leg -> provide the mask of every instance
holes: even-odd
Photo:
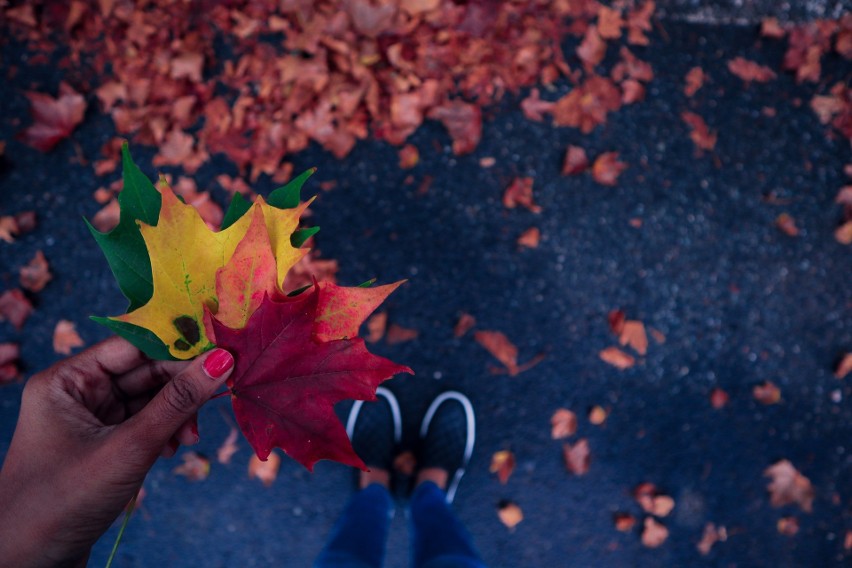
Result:
[[[412,495],[410,507],[412,522],[413,567],[418,568],[485,568],[473,545],[469,534],[446,501],[446,495],[434,482],[426,481],[419,484]]]
[[[332,531],[328,541],[315,563],[315,568],[381,568],[385,554],[385,544],[387,539],[390,521],[393,511],[393,502],[386,488],[378,484],[372,484],[354,494]]]

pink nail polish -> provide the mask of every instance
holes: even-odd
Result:
[[[220,377],[234,366],[234,358],[229,352],[220,348],[218,348],[211,352],[203,364],[203,368],[206,374],[213,379],[217,379]]]

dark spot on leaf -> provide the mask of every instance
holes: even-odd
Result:
[[[178,339],[174,344],[174,346],[177,350],[182,351],[186,351],[190,349],[191,347],[192,346],[182,339]]]
[[[199,342],[200,338],[200,330],[197,322],[191,316],[181,316],[173,320],[173,324],[186,342],[191,346]],[[181,349],[175,342],[176,348]]]

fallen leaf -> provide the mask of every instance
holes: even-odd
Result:
[[[607,316],[607,321],[612,332],[617,336],[621,336],[624,329],[624,325],[626,320],[626,315],[624,311],[619,309],[614,309],[609,312]]]
[[[772,381],[765,381],[764,382],[753,387],[753,395],[754,399],[763,404],[768,405],[777,404],[781,399],[781,391]]]
[[[536,214],[541,212],[542,208],[533,202],[533,186],[534,180],[530,177],[516,177],[503,194],[503,205],[507,208],[511,209],[522,206]]]
[[[48,152],[62,140],[70,136],[73,131],[83,120],[86,108],[85,98],[64,82],[59,85],[59,94],[57,98],[41,93],[27,91],[26,96],[30,103],[30,111],[35,122],[19,134],[21,141],[43,152]]]
[[[281,459],[277,452],[272,451],[268,454],[267,459],[263,460],[259,459],[258,456],[253,454],[250,458],[248,469],[248,474],[251,479],[257,478],[267,487],[271,486],[277,477],[281,462]]]
[[[567,149],[563,162],[562,175],[577,175],[585,171],[589,168],[589,162],[585,150],[581,147],[570,145]]]
[[[52,278],[48,263],[40,249],[26,266],[21,267],[20,272],[20,286],[32,292],[38,292],[42,290]]]
[[[388,328],[385,336],[385,340],[389,345],[393,345],[414,340],[419,336],[419,332],[417,329],[407,328],[401,326],[393,322]]]
[[[412,144],[407,144],[401,148],[398,153],[399,159],[399,165],[400,169],[410,169],[417,165],[419,161],[419,152],[416,146]]]
[[[431,109],[427,116],[431,119],[440,121],[448,131],[453,141],[452,145],[454,154],[461,155],[472,152],[479,143],[481,136],[481,109],[475,105],[458,100],[453,100]]]
[[[605,362],[621,370],[627,369],[631,367],[635,364],[635,358],[616,347],[609,347],[600,352],[599,357]]]
[[[230,430],[228,435],[217,451],[217,461],[221,464],[227,464],[231,462],[232,457],[239,449],[237,444],[238,434],[238,430],[232,427]]]
[[[781,213],[776,219],[775,224],[778,229],[785,234],[791,237],[795,237],[799,235],[799,230],[792,216],[786,213]]]
[[[19,331],[33,310],[32,305],[20,289],[13,289],[5,291],[0,297],[0,321],[8,320]]]
[[[835,370],[834,375],[837,379],[842,379],[846,377],[849,373],[852,373],[852,353],[846,353],[842,357]]]
[[[498,511],[498,517],[503,524],[511,530],[513,530],[519,523],[523,521],[524,517],[522,510],[516,503],[504,499],[499,502],[497,507]]]
[[[510,376],[514,376],[535,366],[543,359],[542,355],[537,356],[521,366],[517,365],[518,349],[503,333],[494,331],[477,331],[474,336],[474,339],[493,356],[501,362]]]
[[[649,512],[657,517],[664,517],[668,516],[675,506],[675,502],[672,497],[665,495],[658,495],[653,497],[651,510]]]
[[[844,245],[852,244],[852,220],[851,220],[844,223],[839,227],[835,230],[834,235],[835,239],[840,243]]]
[[[716,409],[720,409],[724,407],[728,404],[729,400],[729,394],[722,389],[717,387],[712,390],[710,394],[710,401],[712,408]]]
[[[20,349],[18,344],[9,342],[4,343],[0,343],[0,384],[8,383],[16,380],[20,377],[16,362],[20,355]]]
[[[685,110],[681,115],[682,119],[691,129],[690,138],[698,149],[710,151],[714,149],[717,141],[718,136],[715,131],[711,131],[701,116]]]
[[[622,346],[628,345],[634,349],[639,355],[643,356],[647,354],[648,341],[644,324],[640,321],[632,320],[628,320],[623,323],[621,331],[619,335],[619,341]]]
[[[459,319],[454,327],[454,337],[459,338],[463,336],[475,326],[476,322],[475,317],[467,313],[462,313],[459,318]]]
[[[587,439],[582,438],[573,445],[566,443],[563,446],[563,456],[565,461],[566,467],[570,473],[580,476],[584,475],[588,472],[590,464],[590,447]]]
[[[517,238],[517,244],[522,247],[529,248],[534,248],[538,247],[540,240],[540,230],[536,227],[531,227],[525,231]]]
[[[60,320],[55,327],[53,338],[53,348],[56,353],[70,355],[72,349],[84,346],[86,344],[78,334],[74,323],[67,320]]]
[[[405,476],[413,476],[417,470],[417,460],[415,454],[410,450],[399,453],[394,459],[393,464],[393,471]]]
[[[746,59],[742,57],[737,57],[727,63],[729,71],[747,83],[753,82],[765,83],[778,77],[769,67],[759,65],[755,62]]]
[[[589,412],[588,418],[590,423],[594,425],[603,425],[607,419],[609,414],[607,410],[600,406],[596,405],[591,408]]]
[[[714,523],[708,522],[704,528],[701,540],[697,543],[696,548],[701,554],[705,556],[709,554],[714,544],[718,542],[725,542],[727,539],[727,532],[724,526],[717,527]]]
[[[651,517],[647,517],[644,519],[643,530],[641,536],[641,541],[643,545],[649,548],[656,548],[660,546],[665,542],[669,535],[668,529],[663,525]]]
[[[774,39],[781,39],[786,35],[786,31],[781,26],[777,18],[771,17],[766,17],[761,22],[761,28],[760,33],[761,37],[768,37]]]
[[[554,412],[551,418],[551,439],[563,439],[575,435],[577,428],[577,420],[575,412],[562,408]]]
[[[545,113],[552,113],[555,103],[552,101],[541,100],[539,89],[533,88],[528,96],[523,99],[520,104],[523,114],[527,119],[535,121],[542,121]]]
[[[605,57],[607,45],[598,32],[597,26],[592,25],[587,28],[581,44],[577,47],[576,52],[578,58],[582,61],[587,72],[591,73],[596,65],[598,65]]]
[[[202,481],[206,479],[210,472],[210,460],[202,454],[192,451],[187,451],[182,454],[183,463],[172,470],[174,474],[185,476],[190,481]]]
[[[96,213],[92,219],[92,225],[100,232],[105,233],[113,230],[120,223],[120,207],[119,202],[116,198],[112,198],[109,202]]]
[[[516,466],[514,454],[511,451],[503,450],[494,453],[492,457],[491,464],[489,470],[492,473],[496,473],[501,484],[506,485]]]
[[[601,5],[598,11],[598,30],[601,37],[607,39],[619,39],[622,34],[622,29],[625,23],[621,15],[620,11]]]
[[[379,312],[370,317],[367,323],[367,329],[368,333],[365,339],[370,343],[375,343],[379,341],[384,337],[387,325],[387,312]]]
[[[780,507],[796,503],[806,513],[811,513],[815,493],[810,481],[795,468],[790,461],[783,459],[764,470],[764,477],[770,477],[771,481],[767,487],[770,494],[770,504],[774,507]]]
[[[480,167],[484,168],[488,168],[493,167],[496,163],[496,159],[493,157],[488,156],[490,157],[484,157],[479,160],[479,163]]]
[[[636,519],[633,515],[625,512],[616,512],[613,516],[613,520],[616,530],[623,532],[630,532],[635,525]]]
[[[790,516],[780,518],[777,523],[777,529],[780,534],[790,537],[795,536],[799,531],[799,520],[795,517]]]
[[[614,82],[610,78],[591,76],[564,96],[557,100],[552,110],[554,124],[558,126],[567,126],[579,128],[583,134],[588,134],[598,126],[605,123],[608,113],[618,110],[622,104],[622,93]]]
[[[703,86],[707,78],[707,76],[701,67],[692,67],[685,77],[684,94],[688,97],[693,97]]]
[[[592,174],[595,181],[600,184],[610,186],[615,186],[620,175],[628,168],[628,164],[618,161],[618,152],[607,152],[600,155],[595,161],[592,167]]]
[[[364,469],[364,464],[354,451],[343,427],[334,412],[333,405],[345,399],[375,400],[375,390],[381,382],[400,372],[412,373],[410,369],[368,352],[361,337],[324,342],[316,341],[314,319],[324,291],[315,287],[295,297],[274,301],[267,297],[241,330],[233,330],[212,319],[217,345],[235,354],[236,364],[228,383],[237,423],[260,459],[266,459],[274,447],[281,447],[287,454],[310,470],[319,459],[329,459]]]

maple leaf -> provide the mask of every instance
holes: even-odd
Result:
[[[38,292],[42,290],[52,278],[48,263],[42,251],[40,249],[28,264],[20,268],[20,283],[22,287],[32,292]]]
[[[261,460],[265,461],[274,447],[281,447],[287,454],[310,470],[320,459],[332,459],[351,466],[366,468],[354,451],[343,427],[334,413],[333,404],[346,399],[375,400],[375,390],[381,382],[400,372],[413,373],[410,369],[369,353],[362,338],[343,339],[321,342],[315,338],[315,321],[324,291],[315,286],[311,291],[278,302],[266,297],[244,328],[236,330],[223,325],[214,318],[212,322],[218,345],[235,354],[235,368],[228,382],[235,415],[240,428]]]
[[[53,338],[53,347],[55,352],[66,355],[70,355],[73,348],[81,347],[86,344],[79,335],[73,322],[66,320],[60,320],[55,327]]]
[[[617,152],[605,152],[596,159],[592,167],[592,174],[595,181],[600,184],[610,186],[615,186],[617,182],[618,177],[628,168],[627,164],[619,161]]]
[[[454,327],[453,334],[455,338],[459,338],[463,336],[476,325],[476,321],[475,317],[467,313],[462,313]]]
[[[563,439],[571,436],[575,434],[577,429],[577,420],[575,412],[561,408],[554,412],[551,418],[551,435],[552,439]]]
[[[770,477],[771,481],[767,487],[770,494],[770,502],[773,507],[780,507],[791,504],[797,504],[804,512],[811,513],[815,494],[810,480],[798,471],[789,460],[783,459],[767,468],[764,472],[764,477]]]
[[[641,536],[641,541],[643,545],[649,548],[656,548],[662,545],[669,536],[669,532],[666,527],[651,517],[647,517],[644,519],[643,530]]]
[[[48,152],[62,140],[68,137],[76,127],[83,120],[86,108],[85,98],[64,82],[59,86],[59,95],[56,99],[43,93],[31,92],[25,93],[31,105],[31,110],[35,123],[27,128],[18,135],[21,141],[43,152]]]
[[[566,443],[563,446],[563,455],[566,467],[570,473],[580,476],[584,475],[588,473],[590,462],[590,447],[587,439],[583,438],[573,445]]]
[[[504,365],[506,371],[510,376],[514,376],[535,366],[543,359],[543,355],[536,356],[528,362],[522,365],[518,366],[518,349],[502,332],[482,330],[484,331],[478,331],[473,335],[476,341]],[[500,370],[496,370],[492,369],[492,372],[500,372]]]
[[[492,473],[496,473],[501,484],[506,485],[515,468],[516,463],[514,455],[511,451],[504,450],[493,453],[491,464],[488,470]]]
[[[340,339],[348,339],[357,337],[360,326],[373,311],[394,291],[406,281],[402,280],[392,284],[374,287],[342,287],[329,282],[325,282],[318,284],[321,292],[317,308],[314,331],[317,340],[325,342]]]
[[[0,297],[0,321],[9,320],[17,330],[20,330],[33,310],[33,306],[24,294],[20,289],[6,290]]]
[[[521,522],[523,521],[524,517],[522,510],[519,505],[509,500],[501,500],[498,504],[498,518],[506,527],[512,530]]]

